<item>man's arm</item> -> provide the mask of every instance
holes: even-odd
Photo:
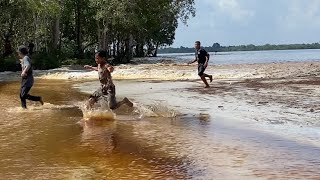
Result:
[[[22,77],[27,76],[27,73],[31,67],[31,65],[29,61],[25,59],[24,58],[23,63],[25,67],[22,71],[21,75]]]
[[[196,62],[197,60],[196,58],[195,60],[188,62],[188,64],[192,64]]]
[[[208,52],[205,52],[206,54],[205,58],[206,56],[206,61],[204,65],[206,68],[208,65],[208,63],[210,58],[210,54]]]
[[[109,72],[112,73],[114,71],[114,67],[111,65],[108,64],[106,65]]]
[[[84,68],[89,70],[98,71],[98,67],[94,67],[89,65],[85,65]]]

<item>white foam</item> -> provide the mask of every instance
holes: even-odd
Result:
[[[113,79],[124,80],[183,80],[194,80],[199,79],[197,72],[197,66],[178,65],[172,64],[141,64],[137,65],[124,65],[116,66],[115,70],[112,74]],[[84,70],[76,70],[56,69],[48,72],[39,72],[39,77],[43,79],[52,79],[75,80],[92,80],[98,78],[97,72],[93,71],[89,72]],[[219,67],[217,68],[210,66],[206,72],[213,75],[214,79],[230,79],[253,78],[260,78],[265,76],[265,73],[260,73],[251,69],[241,69],[223,68]]]
[[[180,113],[179,112],[169,108],[169,107],[164,105],[160,103],[150,104],[152,105],[146,105],[138,103],[135,103],[134,105],[135,109],[135,113],[139,114],[140,116],[140,118],[147,117],[160,117],[173,118],[177,117]]]
[[[50,72],[46,74],[40,76],[39,78],[44,79],[62,80],[75,80],[92,79],[97,79],[97,73],[93,71],[92,72],[82,71],[74,72],[70,71],[72,72]]]
[[[96,110],[88,110],[82,111],[83,113],[83,118],[86,120],[115,120],[116,118],[116,114],[110,111],[105,110],[101,110],[100,109]]]
[[[73,105],[56,105],[48,103],[44,103],[44,105],[43,106],[39,105],[29,105],[27,109],[25,109],[21,107],[8,108],[7,111],[7,112],[12,113],[23,113],[27,112],[42,111],[52,111],[66,109],[72,108],[76,108],[79,106]]]

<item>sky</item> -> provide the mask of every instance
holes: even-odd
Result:
[[[193,47],[195,40],[200,40],[203,46],[210,46],[214,43],[217,42],[224,46],[231,45],[253,44],[257,45],[270,44],[312,43],[320,41],[320,0],[232,0],[195,0],[196,16],[190,19],[186,25],[180,23],[176,33],[175,41],[172,47],[178,47],[182,46],[189,47]]]

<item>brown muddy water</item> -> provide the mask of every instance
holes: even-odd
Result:
[[[115,121],[82,121],[84,115],[78,106],[88,97],[72,88],[73,81],[37,80],[31,94],[42,95],[47,103],[42,107],[37,104],[28,102],[29,110],[20,110],[19,105],[19,82],[0,82],[0,179],[320,179],[320,150],[319,146],[307,144],[256,129],[247,123],[207,115],[202,106],[195,104],[199,112],[184,113],[180,116],[173,118],[140,116],[140,118],[133,117],[127,112],[118,112]],[[131,97],[138,97],[137,93]],[[185,105],[181,103],[180,108]],[[137,87],[131,90],[136,91]]]

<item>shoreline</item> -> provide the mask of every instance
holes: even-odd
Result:
[[[141,82],[141,81],[162,83],[163,82],[192,82],[184,90],[188,92],[193,92],[202,95],[211,96],[216,102],[220,102],[216,110],[229,109],[244,115],[239,117],[274,124],[281,124],[292,123],[301,126],[312,126],[316,127],[320,126],[320,100],[316,97],[320,97],[320,62],[293,62],[288,63],[257,64],[235,65],[217,65],[208,67],[208,74],[213,74],[214,80],[210,89],[203,89],[201,82],[196,73],[196,65],[158,64],[126,65],[117,67],[112,77],[116,80],[127,80]],[[77,74],[73,73],[52,74],[47,76],[42,77],[46,79],[65,79],[75,81],[97,80],[97,76],[96,72],[87,72],[81,71]],[[118,91],[122,89],[117,87]]]
[[[282,78],[305,77],[320,77],[320,61],[316,61],[312,62],[297,62],[277,63],[255,64],[209,65],[206,72],[213,75],[215,79],[240,79],[263,78]],[[197,73],[197,65],[192,65],[169,63],[163,62],[165,63],[145,64],[131,64],[116,66],[115,71],[112,75],[114,80],[126,80],[130,79],[135,80],[143,79],[154,80],[195,80],[199,79]],[[45,71],[36,71],[37,77],[44,79],[63,79],[68,80],[96,79],[97,77],[95,72],[89,72],[82,69],[78,66],[72,67],[66,67]]]
[[[188,85],[184,87],[183,91],[200,95],[210,96],[213,102],[220,102],[216,107],[215,111],[226,111],[230,113],[235,112],[239,114],[238,118],[253,120],[259,122],[273,124],[293,124],[305,127],[320,127],[320,101],[318,97],[320,96],[320,62],[292,62],[288,63],[256,64],[226,65],[217,65],[208,67],[207,72],[213,74],[214,80],[209,89],[202,88],[202,84],[196,73],[196,65],[172,64],[151,64],[127,65],[117,66],[113,78],[117,81],[127,81],[158,84],[174,82],[178,83],[183,82]],[[65,80],[80,83],[90,81],[98,82],[96,72],[90,72],[82,70],[78,65],[77,67],[67,67],[46,71],[36,71],[36,78],[51,80]],[[18,74],[6,72],[4,76],[0,76],[0,80],[11,80],[15,78],[19,80]],[[118,95],[122,96],[122,88],[117,87]],[[127,89],[131,87],[123,87]],[[135,90],[141,87],[136,87]]]
[[[256,121],[267,122],[271,124],[282,124],[291,123],[302,126],[312,126],[316,127],[320,126],[320,101],[318,97],[320,96],[320,62],[292,62],[288,63],[256,64],[226,65],[222,65],[208,66],[207,74],[213,74],[214,80],[209,89],[202,88],[201,82],[196,73],[196,65],[173,64],[161,63],[153,64],[125,65],[117,66],[112,78],[118,81],[133,81],[150,83],[183,82],[189,84],[184,89],[184,91],[201,95],[211,96],[215,101],[220,103],[215,110],[232,109],[236,112],[243,114],[243,118],[252,119]],[[78,65],[77,67],[67,67],[46,71],[36,71],[37,78],[51,80],[67,80],[76,83],[91,81],[98,82],[96,72],[90,72],[82,70]],[[118,95],[122,94],[121,89],[117,87]],[[13,76],[10,72],[8,77],[3,79],[8,79]],[[251,114],[260,114],[255,116],[251,116]],[[138,87],[133,89],[140,89]],[[19,78],[16,73],[17,79]]]
[[[295,62],[293,63],[277,63],[267,64],[239,65],[222,65],[209,67],[209,73],[212,72],[215,78],[209,89],[204,89],[201,82],[196,75],[196,71],[195,66],[178,65],[166,64],[126,66],[119,67],[120,73],[114,75],[116,82],[118,96],[133,96],[138,97],[138,93],[144,99],[153,99],[155,95],[152,94],[161,91],[169,93],[177,91],[183,94],[193,94],[193,97],[209,99],[212,104],[211,111],[216,112],[222,116],[228,118],[232,116],[245,122],[255,122],[272,126],[303,128],[316,128],[320,127],[320,101],[318,97],[320,96],[320,62],[300,63]],[[131,69],[144,69],[143,73],[153,72],[163,75],[155,78],[136,78],[142,76],[136,72]],[[176,71],[194,73],[192,76],[181,76],[177,78],[167,78],[166,72],[175,72],[174,68]],[[172,108],[180,107],[176,102],[184,103],[175,98]],[[91,87],[98,86],[96,78],[94,82],[85,85]],[[168,86],[172,88],[161,89],[161,86]],[[126,89],[130,89],[134,92],[126,92]],[[93,79],[78,78],[82,80],[86,79],[90,81]],[[144,101],[148,104],[154,103]],[[133,75],[129,78],[124,78],[131,75]],[[174,88],[177,84],[179,88]],[[138,89],[137,93],[133,89]],[[141,84],[138,86],[134,83]],[[97,77],[95,73],[93,77]],[[162,94],[163,97],[167,94]],[[164,99],[161,96],[160,100]],[[182,89],[178,84],[183,87]]]
[[[163,106],[177,111],[183,115],[188,114],[205,119],[218,116],[224,119],[230,119],[235,122],[248,123],[253,123],[260,126],[266,126],[279,128],[286,127],[292,127],[294,131],[299,130],[304,131],[303,128],[318,128],[320,125],[318,118],[320,113],[319,109],[314,108],[313,112],[307,112],[305,107],[287,107],[285,102],[288,98],[284,97],[284,100],[280,102],[268,102],[263,99],[256,99],[257,93],[254,89],[247,92],[239,85],[235,85],[225,82],[222,84],[213,84],[221,87],[216,87],[209,89],[203,89],[200,82],[176,81],[146,81],[122,80],[115,82],[117,89],[117,96],[132,98],[139,103],[146,105],[153,105],[159,103]],[[90,94],[94,88],[99,87],[99,83],[95,81],[90,81],[77,84],[73,87],[84,93]],[[231,92],[234,89],[224,90],[232,85],[237,91]],[[139,89],[139,91],[134,91],[131,89]],[[310,105],[318,106],[318,104],[312,104]],[[239,94],[240,91],[244,94]],[[319,135],[315,134],[316,138]]]

